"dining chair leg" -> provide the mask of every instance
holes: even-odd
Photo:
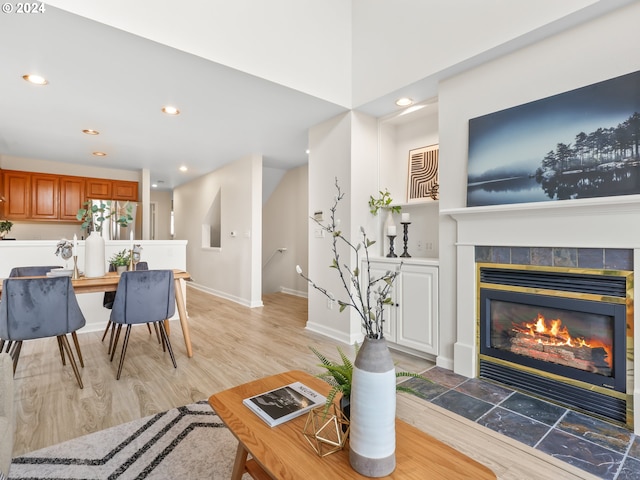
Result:
[[[157,322],[158,324],[163,338],[170,355],[174,368],[177,368],[177,366],[174,355],[169,338],[165,329],[163,320],[159,322]]]
[[[113,325],[113,324],[110,320],[109,322],[108,320],[107,325],[103,334],[101,341],[104,342],[104,340],[107,334]]]
[[[5,352],[8,353],[9,353],[12,346],[14,342],[12,341],[6,341],[6,348]],[[0,352],[2,352],[2,348],[0,346]],[[4,340],[3,341],[4,343]]]
[[[5,344],[5,340],[1,339],[0,340],[0,353],[1,353],[3,349]]]
[[[67,335],[61,335],[57,337],[61,343],[69,358],[70,363],[74,372],[77,381],[81,389],[83,389],[83,385],[78,368],[75,361],[73,354],[71,350],[71,347],[66,336]]]
[[[120,360],[116,379],[119,380],[121,375],[122,368],[123,366],[127,348],[130,335],[131,328],[131,324],[130,323],[127,327],[125,335],[123,342],[123,346]]]
[[[60,355],[62,362],[63,366],[66,366],[66,362],[65,355],[63,347],[62,341],[58,335],[57,339]]]
[[[111,350],[110,361],[112,362],[114,357],[116,348],[119,338],[122,326],[122,324],[118,324],[117,329],[114,325],[114,327],[116,331],[114,342],[112,348],[111,346]]]
[[[147,326],[148,328],[149,334],[152,334],[151,328],[149,324],[147,322]]]
[[[13,374],[15,375],[16,370],[19,359],[20,354],[23,341],[15,341],[12,347],[11,351],[11,355],[13,359]]]
[[[75,331],[71,333],[75,348],[78,356],[79,362],[82,368],[84,368],[84,363],[82,354],[77,335]]]
[[[117,328],[115,324],[113,322],[109,322],[111,325],[111,331],[108,349],[108,352],[109,356],[112,352],[113,347],[114,349],[114,341],[115,333]]]
[[[156,335],[158,342],[162,346],[163,350],[164,353],[166,350],[164,343],[161,336],[160,331],[156,322],[152,322]]]

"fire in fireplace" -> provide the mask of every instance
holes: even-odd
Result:
[[[632,320],[630,305],[631,272],[530,267],[508,265],[478,264],[479,286],[479,328],[480,376],[512,386],[573,408],[622,423],[629,423],[630,394],[628,374],[633,375],[629,351],[633,347],[627,336]]]

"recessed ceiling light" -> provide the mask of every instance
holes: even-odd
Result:
[[[306,149],[305,153],[308,155],[310,154],[310,149]]]
[[[168,115],[179,115],[180,113],[179,109],[173,106],[171,106],[167,105],[162,108],[162,112]]]
[[[151,185],[152,188],[156,188],[159,186],[155,183],[154,183],[152,184]]]
[[[97,151],[95,152],[94,152],[91,154],[95,156],[102,157],[107,156],[107,154],[103,152]]]
[[[180,166],[179,169],[180,171],[185,172],[188,170],[186,166],[182,165],[184,166]]]
[[[397,106],[408,106],[413,104],[413,100],[411,98],[405,97],[401,97],[403,98],[400,98],[395,102]]]
[[[90,129],[84,129],[81,131],[85,134],[90,135],[99,135],[100,132],[96,130]]]
[[[36,85],[44,85],[48,84],[48,81],[43,77],[38,75],[32,74],[28,74],[21,77],[26,81]]]

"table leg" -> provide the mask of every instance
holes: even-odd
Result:
[[[239,441],[232,473],[231,480],[241,480],[242,477],[245,471],[245,465],[248,453],[248,452]]]
[[[180,322],[184,338],[188,356],[190,359],[193,355],[191,342],[185,303],[180,281],[180,279],[175,279],[175,292],[176,302],[178,310]]]

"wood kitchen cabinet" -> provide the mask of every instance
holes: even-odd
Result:
[[[2,204],[4,218],[11,220],[52,221],[63,221],[70,222],[77,221],[76,214],[86,200],[93,199],[138,201],[138,182],[117,180],[91,178],[9,170],[2,170],[0,178],[1,190],[5,200]]]
[[[13,171],[4,170],[3,175],[3,193],[5,198],[4,207],[4,215],[7,220],[21,220],[30,218],[30,210],[31,200],[30,196],[31,190],[31,174],[27,172]]]
[[[138,201],[138,182],[128,181],[113,181],[112,192],[113,194],[112,199],[116,200],[133,201]]]
[[[59,192],[60,180],[57,175],[39,174],[31,174],[31,214],[29,218],[39,220],[55,220],[59,218]]]
[[[112,198],[112,181],[105,179],[92,179],[86,179],[86,195],[87,199],[103,199],[107,200]]]
[[[121,200],[138,201],[138,182],[117,180],[97,179],[86,179],[86,199]]]
[[[60,177],[60,203],[59,216],[60,220],[66,220],[73,221],[77,220],[76,216],[77,212],[83,205],[86,198],[85,193],[85,179],[81,177],[66,176],[64,177]]]

